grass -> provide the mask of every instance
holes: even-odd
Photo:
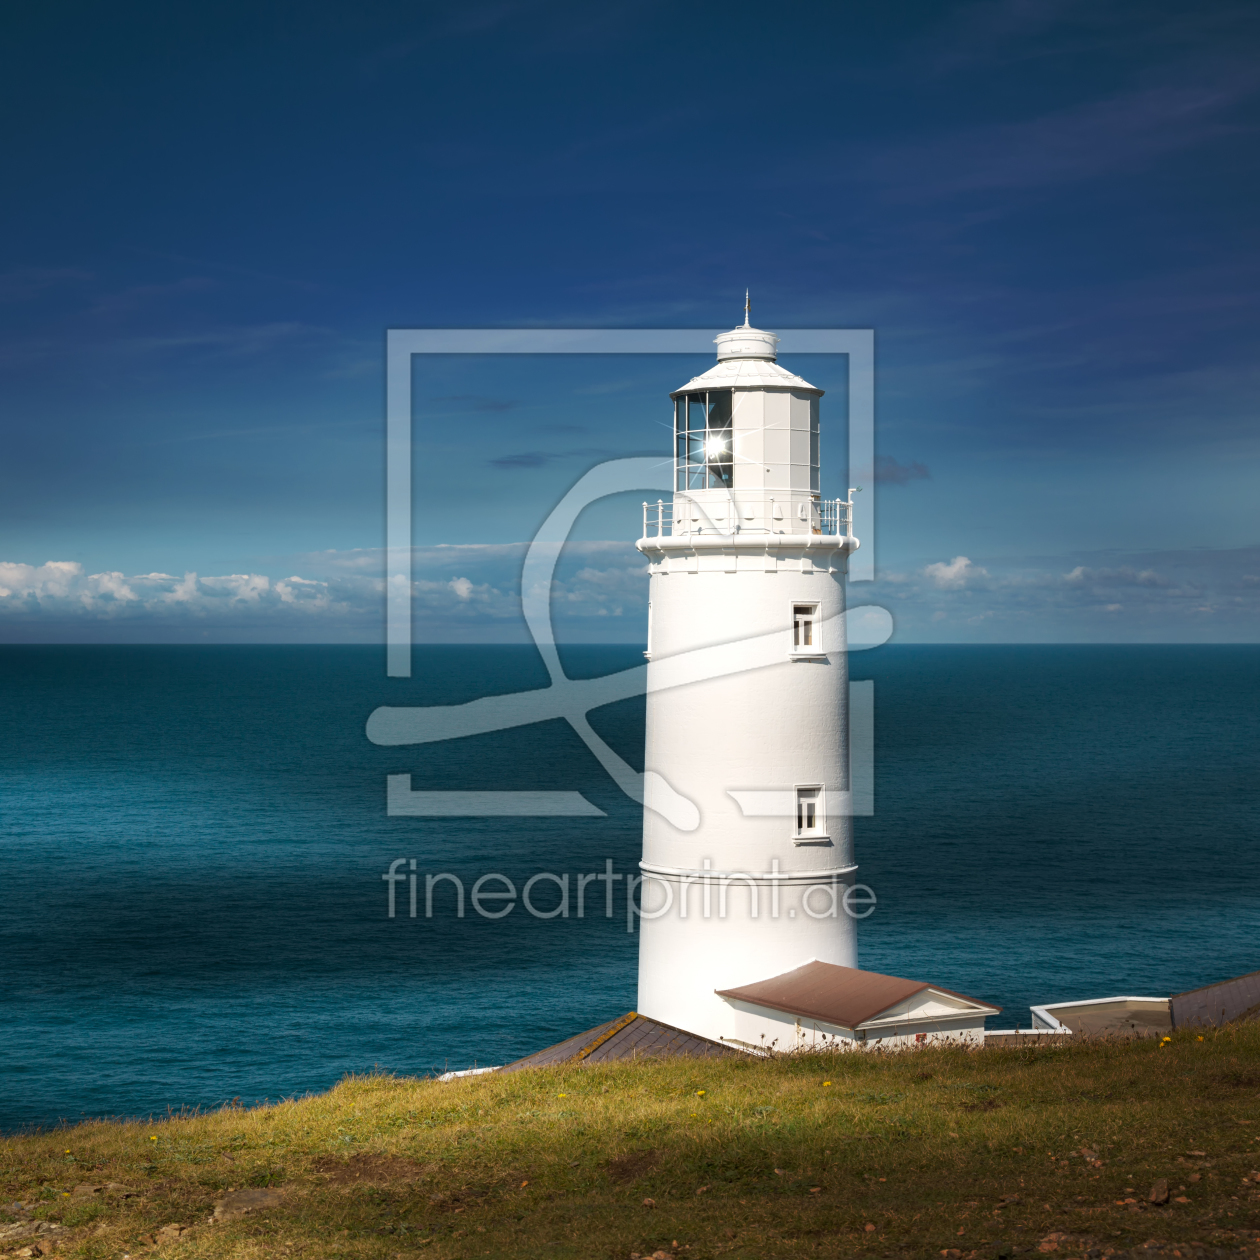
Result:
[[[688,1257],[871,1256],[1107,1255],[1160,1240],[1139,1254],[1190,1257],[1217,1249],[1256,1255],[1260,1213],[1260,1164],[1260,1023],[1169,1040],[876,1054],[785,1056],[769,1060],[661,1061],[480,1076],[447,1083],[385,1076],[347,1078],[327,1094],[256,1109],[233,1109],[145,1124],[98,1122],[0,1140],[0,1201],[24,1200],[36,1219],[62,1223],[57,1254],[74,1257],[609,1257],[664,1252]],[[278,1204],[222,1224],[207,1219],[226,1192],[272,1186]],[[1151,1206],[1148,1191],[1160,1178],[1168,1181],[1170,1203]],[[120,1183],[134,1192],[75,1193],[75,1186]],[[178,1238],[154,1233],[171,1223],[191,1227]],[[32,1240],[11,1236],[0,1243],[12,1253]]]

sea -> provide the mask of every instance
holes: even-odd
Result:
[[[639,855],[641,816],[563,719],[417,747],[378,748],[365,737],[365,721],[376,706],[450,704],[547,685],[544,667],[533,647],[416,646],[411,679],[387,679],[383,648],[336,646],[13,646],[0,651],[0,1131],[272,1101],[325,1090],[348,1073],[428,1074],[507,1062],[634,1008],[637,940],[620,891],[609,918],[600,883],[588,885],[585,917],[458,914],[450,880],[435,885],[433,915],[425,915],[425,874],[507,875],[518,889],[534,874],[633,873]],[[1027,1026],[1029,1004],[1115,995],[1165,995],[1260,968],[1260,646],[909,646],[889,645],[851,657],[852,677],[875,680],[876,814],[855,821],[860,876],[878,900],[858,931],[862,967],[927,980],[1003,1006],[991,1027]],[[386,776],[405,774],[414,790],[579,791],[604,817],[426,818],[387,816]],[[645,711],[640,697],[592,712],[592,725],[623,758],[641,769]],[[587,679],[641,663],[639,646],[562,648],[566,673]],[[418,872],[418,914],[411,918],[405,881],[389,918],[387,869]],[[532,901],[543,913],[559,905],[555,881],[536,882]]]

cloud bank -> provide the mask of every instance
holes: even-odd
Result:
[[[1228,551],[1190,550],[1135,554],[1099,553],[1061,558],[974,558],[956,555],[883,572],[878,582],[851,587],[850,604],[878,604],[893,611],[899,642],[1260,642],[1260,547]],[[317,552],[290,558],[283,577],[254,573],[220,575],[104,572],[88,573],[76,561],[0,562],[0,642],[381,642],[384,634],[384,556],[379,549]],[[423,547],[414,549],[413,614],[417,642],[528,642],[520,605],[520,574],[526,543]],[[551,597],[557,638],[570,642],[639,642],[646,636],[647,566],[632,546],[621,542],[580,542],[565,547]]]
[[[894,610],[902,640],[955,642],[1260,642],[1260,547],[1227,550],[1189,550],[1126,554],[1109,552],[1059,558],[987,559],[982,564],[963,554],[886,575],[876,585],[885,604]]]
[[[0,642],[381,642],[384,637],[385,589],[383,551],[364,550],[310,553],[297,558],[306,572],[275,577],[260,573],[218,575],[153,573],[128,575],[120,571],[89,573],[76,561],[51,561],[40,564],[0,561]],[[528,638],[521,612],[519,579],[525,543],[418,548],[414,552],[413,608],[416,641],[524,641]],[[570,543],[558,568],[551,602],[558,635],[570,641],[636,641],[646,617],[646,564],[638,553],[623,543]]]

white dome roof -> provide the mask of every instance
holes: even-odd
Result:
[[[670,395],[674,399],[680,394],[710,389],[743,389],[766,388],[788,389],[812,393],[821,397],[824,392],[770,359],[760,358],[728,358],[688,382]]]
[[[824,392],[776,363],[778,335],[750,326],[750,298],[746,292],[745,324],[716,337],[718,364],[672,393],[671,399],[681,394],[711,389],[744,389],[767,388],[788,389],[813,393],[821,397]]]
[[[730,359],[763,359],[774,360],[776,356],[776,349],[779,338],[773,333],[751,327],[746,320],[745,324],[715,338],[718,361],[724,361]]]

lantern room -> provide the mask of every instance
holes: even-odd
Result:
[[[776,335],[746,324],[716,338],[718,363],[670,395],[674,404],[675,452],[673,534],[754,533],[774,534],[815,533],[821,528],[819,468],[819,401],[824,392],[776,363]]]

